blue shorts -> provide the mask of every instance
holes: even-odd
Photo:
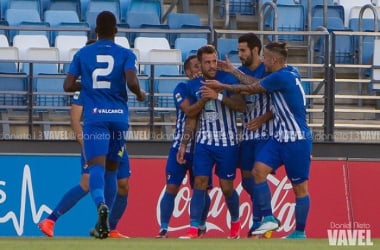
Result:
[[[130,167],[129,156],[126,150],[125,150],[122,158],[120,162],[119,169],[118,167],[117,179],[120,179],[129,178],[131,174]]]
[[[129,157],[127,151],[124,151],[124,153],[119,166],[117,175],[117,179],[129,178],[131,174],[130,168]],[[81,154],[81,174],[89,174],[89,168],[83,156],[83,154]]]
[[[171,147],[169,153],[166,165],[165,173],[166,175],[166,184],[173,184],[178,186],[181,185],[187,171],[189,171],[190,181],[191,187],[193,183],[192,166],[193,163],[192,154],[188,153],[185,154],[186,163],[184,164],[179,164],[176,159],[176,155],[179,149]]]
[[[238,162],[238,145],[225,147],[221,146],[216,146],[197,143],[195,146],[194,155],[193,172],[194,176],[212,176],[212,170],[215,163],[216,165],[215,172],[217,176],[221,179],[234,180],[236,176],[236,170]]]
[[[86,123],[83,127],[83,136],[84,152],[86,160],[90,160],[95,157],[99,156],[106,155],[108,160],[120,162],[123,154],[126,138],[128,127],[128,123],[124,122],[92,122],[90,123]]]
[[[294,142],[281,143],[275,140],[276,139],[272,139],[267,142],[257,157],[256,161],[261,162],[269,166],[275,170],[284,164],[287,176],[291,183],[296,184],[302,183],[304,181],[309,179],[312,145],[312,140],[298,140]]]
[[[268,139],[254,139],[250,140],[242,140],[239,146],[239,161],[238,165],[241,170],[244,171],[251,171],[253,168],[255,160],[264,146],[268,141]]]

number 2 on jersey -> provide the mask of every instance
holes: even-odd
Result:
[[[110,74],[111,73],[114,66],[114,60],[112,56],[108,55],[97,55],[97,62],[100,63],[107,63],[107,67],[105,68],[98,68],[93,71],[92,76],[93,88],[96,89],[108,89],[112,86],[110,81],[102,81],[98,80],[98,76],[105,76]]]

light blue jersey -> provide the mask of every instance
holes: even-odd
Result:
[[[124,71],[129,70],[136,70],[136,57],[132,51],[117,45],[112,40],[99,40],[96,42],[86,46],[81,49],[76,53],[70,66],[69,73],[77,77],[81,77],[82,95],[85,103],[84,110],[84,122],[100,121],[128,121],[128,112],[127,99],[126,80],[124,76]]]
[[[275,139],[280,142],[293,142],[299,140],[311,139],[311,133],[306,120],[306,101],[304,92],[301,83],[299,72],[294,66],[288,66],[272,73],[260,81],[261,86],[271,93],[272,100],[274,108]]]
[[[236,120],[236,112],[232,110],[220,101],[218,100],[209,100],[205,105],[200,114],[200,124],[196,139],[196,143],[217,146],[223,146],[223,147],[236,145],[238,144]],[[200,98],[200,89],[202,85],[201,81],[205,81],[205,78],[195,78],[188,82],[189,98],[193,102]],[[215,79],[223,83],[234,84],[238,84],[239,82],[233,75],[222,71],[217,71]],[[225,91],[224,90],[223,95],[228,96],[231,94]]]
[[[262,125],[261,127],[254,131],[247,130],[245,125],[250,121],[271,111],[272,105],[271,99],[269,93],[259,93],[261,94],[256,94],[244,96],[246,103],[246,110],[243,114],[242,140],[263,139],[267,139],[273,135],[273,119],[271,119]],[[260,64],[257,68],[252,71],[248,67],[240,66],[239,69],[244,73],[255,78],[260,79],[264,77],[266,73],[264,64]]]

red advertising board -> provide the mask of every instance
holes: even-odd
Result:
[[[380,174],[380,167],[378,162],[351,162],[335,160],[331,161],[316,160],[312,162],[311,175],[309,186],[311,197],[311,207],[307,227],[307,236],[313,238],[327,238],[327,229],[334,229],[340,226],[356,222],[370,226],[372,237],[380,237],[380,220],[378,214],[380,206],[373,195],[379,193],[380,185],[378,178]],[[130,193],[127,209],[118,225],[118,229],[123,233],[132,237],[153,237],[158,233],[160,216],[159,207],[160,199],[165,190],[165,169],[166,159],[131,159],[132,175],[130,181]],[[280,237],[287,234],[294,229],[295,223],[294,215],[295,207],[295,200],[291,185],[284,172],[282,167],[275,175],[271,175],[268,179],[272,192],[272,205],[274,214],[281,220],[282,226],[279,231],[275,233],[272,237]],[[215,187],[209,192],[212,200],[207,222],[207,237],[227,237],[229,232],[229,214],[221,191],[217,184],[218,180],[214,178]],[[174,212],[170,222],[169,237],[176,237],[186,234],[189,222],[189,207],[191,195],[191,190],[186,179],[176,199]],[[235,180],[236,189],[240,196],[240,210],[242,229],[242,235],[246,234],[252,222],[251,213],[252,209],[249,197],[242,187],[240,177]]]

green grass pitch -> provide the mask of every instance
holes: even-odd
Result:
[[[165,239],[140,238],[122,239],[109,239],[101,240],[90,238],[68,238],[64,237],[58,238],[46,238],[42,237],[34,238],[25,237],[13,238],[0,238],[0,243],[1,249],[39,250],[47,249],[52,250],[72,250],[76,249],[81,250],[87,250],[108,249],[115,250],[119,249],[128,250],[134,249],[143,250],[173,250],[211,250],[215,249],[222,250],[251,249],[264,250],[268,249],[293,250],[336,249],[336,246],[329,246],[328,239],[287,240],[281,239],[265,239],[267,240],[248,239],[230,240],[218,238],[206,239],[185,240],[173,238]],[[379,249],[380,243],[380,239],[372,239],[373,246],[360,246],[360,249]],[[339,248],[357,249],[358,246],[340,246]]]

